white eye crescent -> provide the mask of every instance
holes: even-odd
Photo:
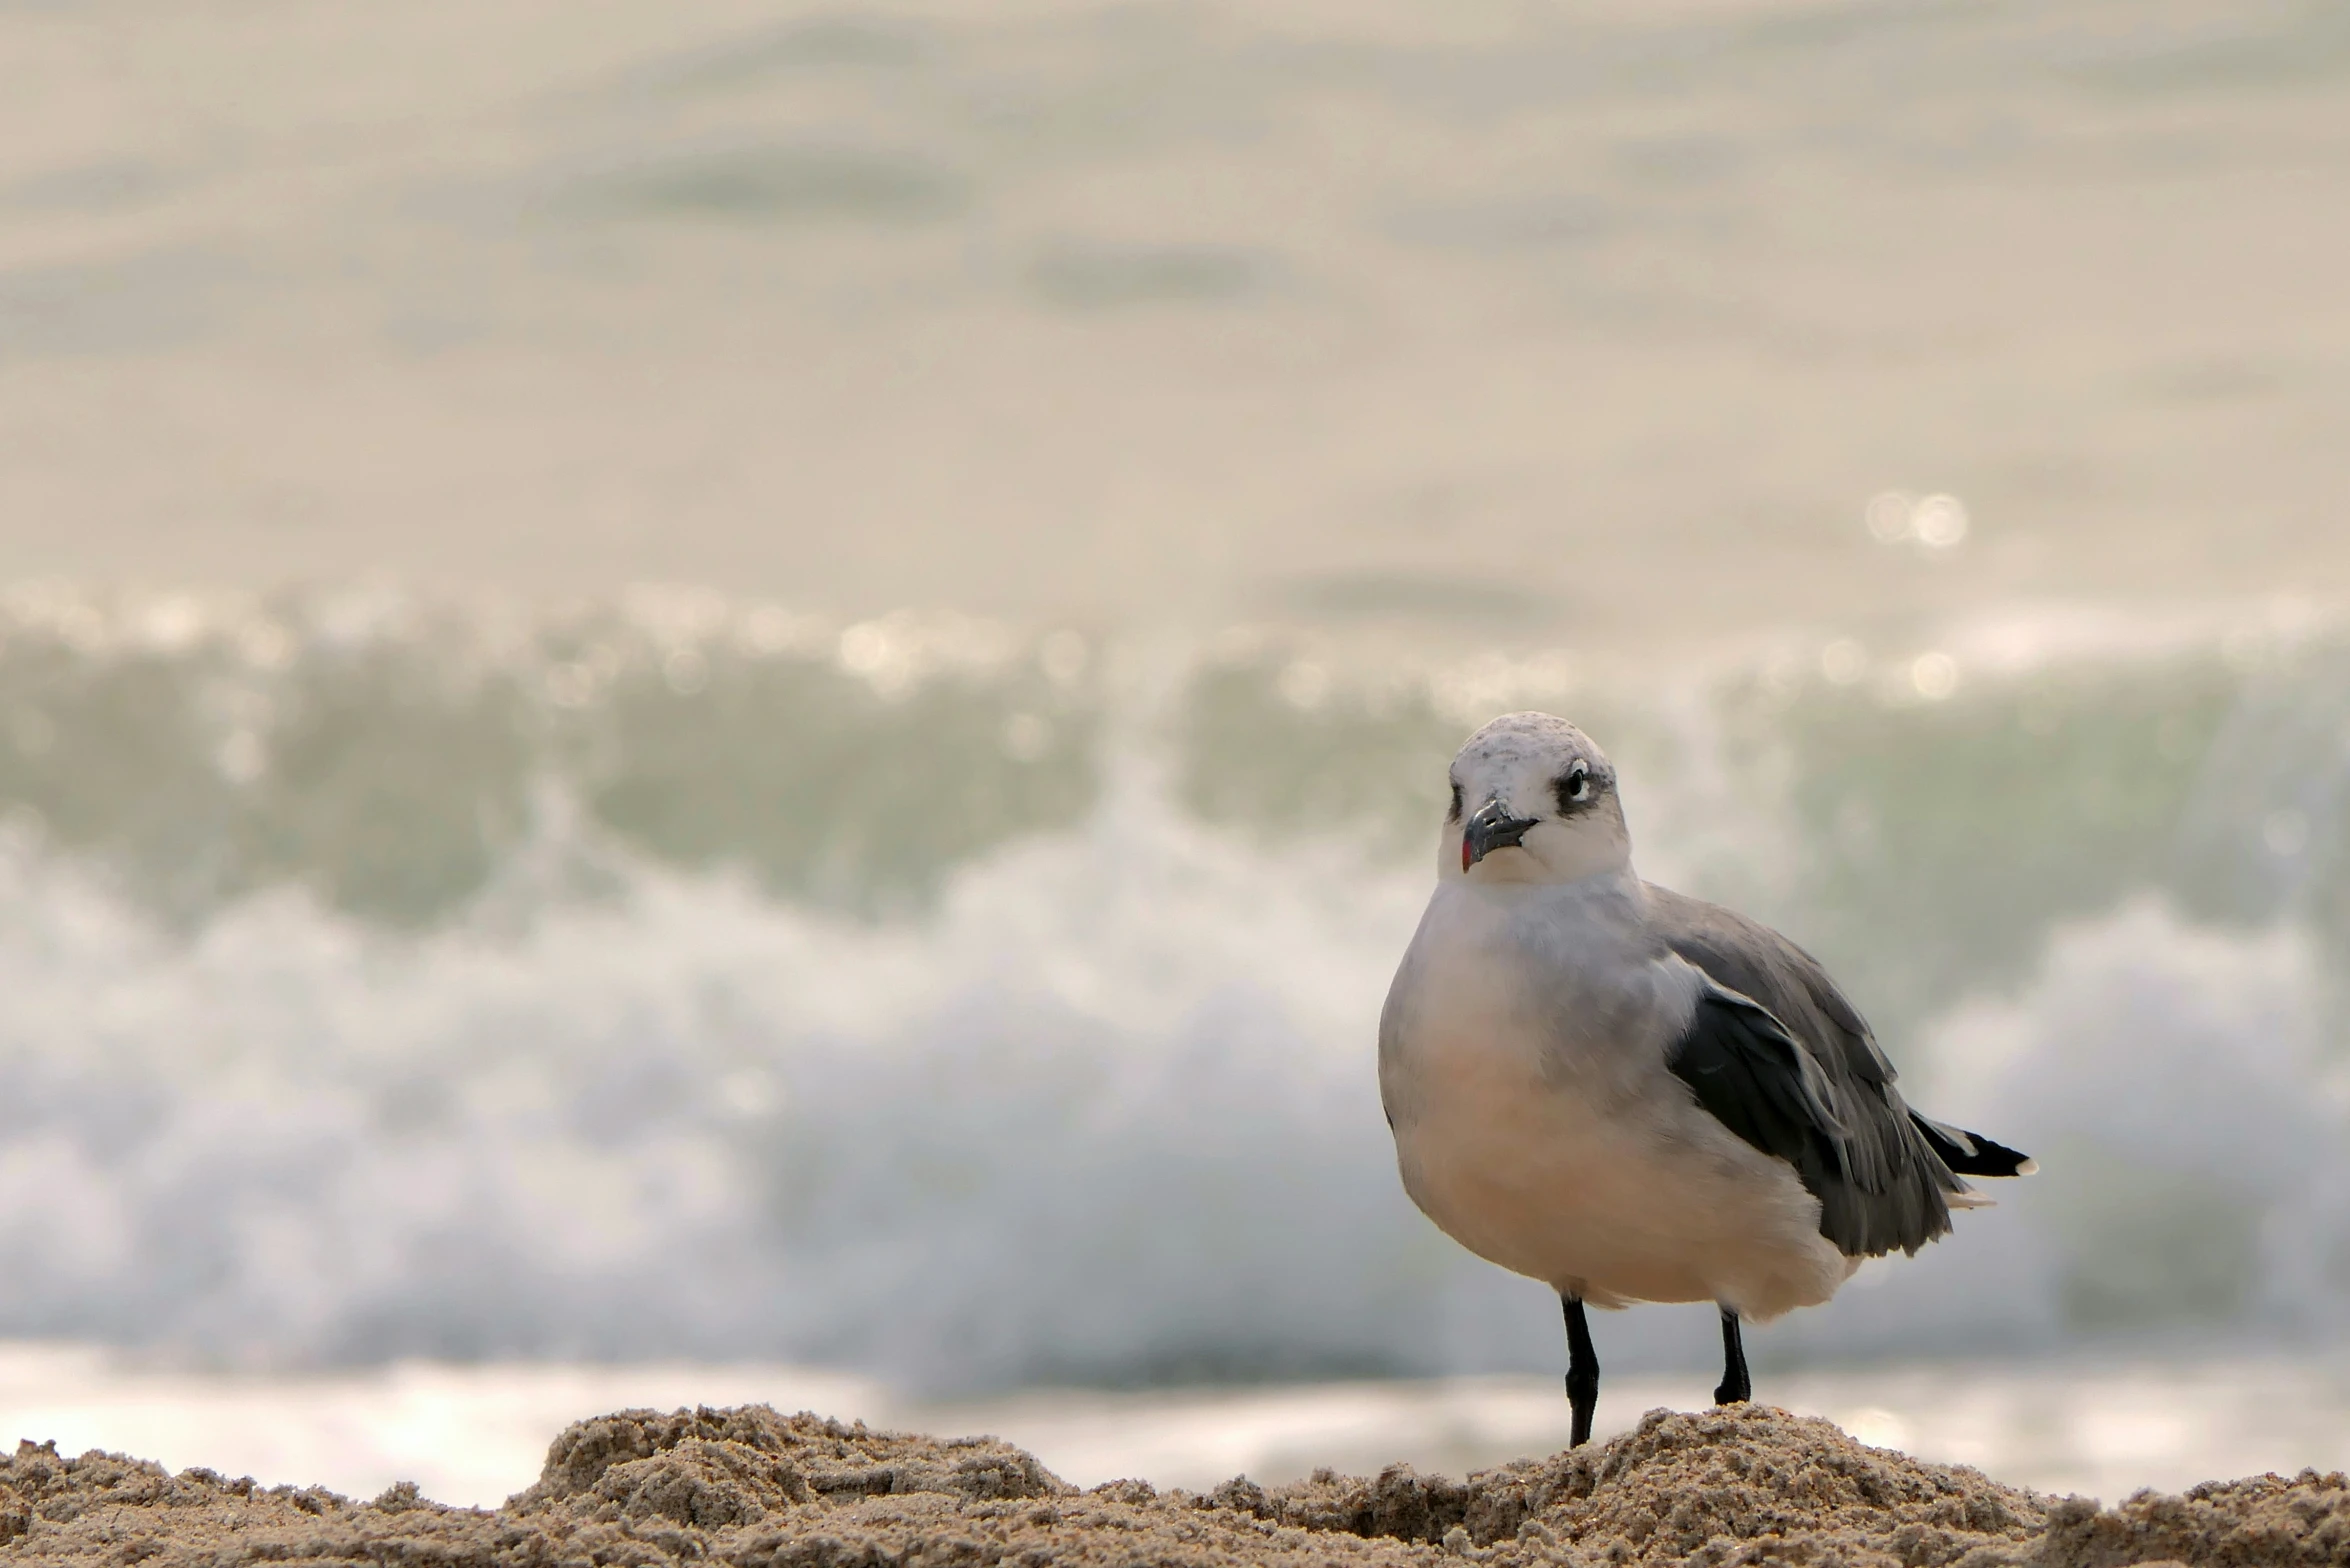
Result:
[[[1565,795],[1569,801],[1580,802],[1590,797],[1590,783],[1588,769],[1578,762],[1570,771],[1565,782]]]

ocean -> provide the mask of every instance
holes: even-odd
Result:
[[[1547,1366],[1558,1354],[1554,1303],[1444,1242],[1401,1198],[1372,1078],[1376,1009],[1430,883],[1445,759],[1482,715],[1527,705],[1574,713],[1619,760],[1642,870],[1756,912],[1810,944],[1866,1008],[1918,1104],[2033,1150],[2047,1169],[1917,1260],[1872,1264],[1839,1302],[1757,1336],[1771,1359],[2038,1351],[2119,1336],[2333,1334],[2350,1299],[2344,1063],[2337,1032],[2350,643],[2324,620],[2266,617],[2101,645],[2090,628],[1992,627],[1930,649],[1792,646],[1665,680],[1580,671],[1562,657],[1421,662],[1229,635],[1187,650],[956,621],[819,624],[767,606],[646,600],[533,621],[369,594],[224,604],[16,595],[0,634],[0,945],[6,1326],[257,1366],[508,1357],[753,1359],[841,1364],[927,1390],[1468,1373]],[[1606,1324],[1617,1360],[1695,1356],[1711,1326],[1661,1311]]]

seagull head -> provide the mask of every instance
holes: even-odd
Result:
[[[1628,868],[1631,854],[1613,767],[1598,747],[1575,726],[1550,714],[1523,712],[1498,717],[1470,737],[1451,764],[1449,809],[1440,843],[1440,874],[1478,881],[1562,883]]]

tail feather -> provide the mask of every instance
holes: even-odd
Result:
[[[1937,1155],[1957,1175],[1999,1178],[2029,1175],[2037,1171],[2037,1163],[2028,1156],[1977,1134],[1933,1121],[1913,1111],[1910,1117]]]

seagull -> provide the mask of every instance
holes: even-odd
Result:
[[[1645,882],[1635,873],[1614,767],[1579,728],[1547,713],[1510,713],[1472,735],[1453,762],[1436,889],[1392,983],[1379,1026],[1379,1082],[1406,1193],[1439,1228],[1479,1257],[1552,1286],[1562,1299],[1569,1345],[1571,1447],[1589,1440],[1600,1375],[1584,1309],[1711,1300],[1720,1310],[1725,1368],[1717,1405],[1751,1397],[1740,1326],[1828,1300],[1866,1258],[1917,1249],[1951,1230],[1950,1210],[1988,1204],[1961,1178],[2025,1176],[2036,1165],[2017,1151],[1910,1111],[1866,1023],[1813,957],[1776,932],[1727,909]]]

